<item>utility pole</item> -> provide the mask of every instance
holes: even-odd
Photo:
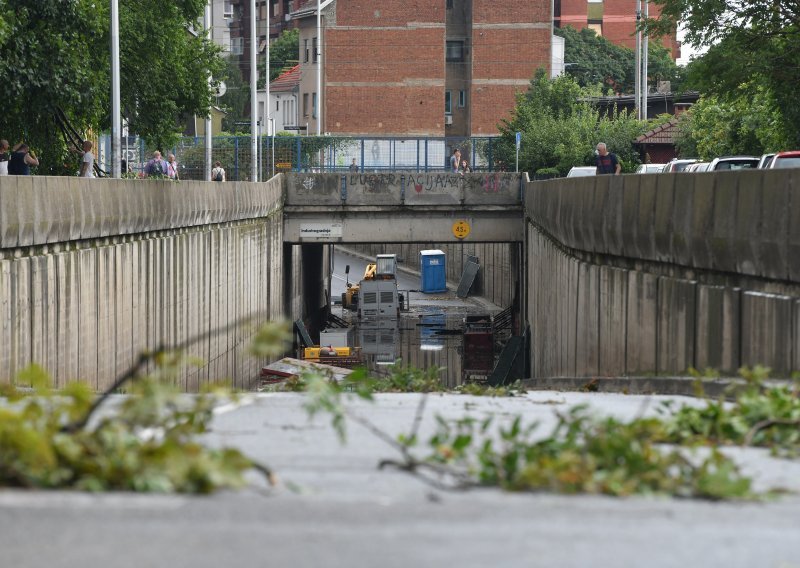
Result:
[[[205,120],[205,149],[204,172],[204,179],[208,182],[211,178],[213,153],[212,144],[212,123],[210,111],[208,116]],[[212,27],[211,0],[208,0],[204,9],[204,27],[207,35],[207,39],[212,40]],[[209,87],[213,79],[209,73],[208,79]]]
[[[636,0],[636,9],[635,13],[636,19],[636,35],[635,58],[635,100],[636,116],[640,121],[642,117],[641,100],[641,59],[642,33],[639,28],[642,13],[641,8],[642,0]]]
[[[120,81],[120,59],[119,36],[119,7],[118,0],[111,0],[111,51],[112,91],[112,129],[111,133],[112,159],[112,178],[121,178],[121,126]]]
[[[258,78],[257,63],[257,47],[256,4],[255,0],[250,0],[250,9],[251,13],[250,24],[250,70],[251,120],[251,181],[258,181],[258,167],[257,158],[258,154],[257,123],[257,82]]]
[[[266,44],[266,53],[265,76],[266,112],[265,123],[268,130],[267,135],[270,136],[271,114],[270,83],[271,68],[270,64],[270,6],[271,2],[267,2],[267,21]],[[269,142],[274,142],[271,138]],[[273,171],[274,169],[274,162],[273,164]]]
[[[643,34],[642,51],[641,59],[642,61],[642,78],[641,82],[642,96],[642,120],[648,120],[648,94],[649,90],[648,85],[649,46],[649,38],[646,32]],[[649,16],[649,0],[643,0],[644,12],[644,20],[646,21]]]

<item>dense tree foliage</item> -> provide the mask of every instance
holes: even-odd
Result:
[[[14,142],[24,139],[38,152],[41,162],[40,173],[75,173],[54,116],[60,108],[72,125],[85,136],[90,129],[97,133],[110,127],[110,3],[90,0],[0,0],[0,84],[4,85],[3,126],[0,136]],[[120,0],[121,95],[122,111],[132,131],[146,137],[152,145],[166,146],[180,130],[180,119],[187,115],[207,115],[212,101],[207,82],[208,75],[219,76],[222,68],[217,48],[209,41],[192,31],[192,25],[203,14],[204,0],[182,0],[166,3],[149,0]]]
[[[498,150],[498,159],[512,170],[515,163],[515,132],[521,132],[520,170],[535,174],[538,170],[556,168],[563,176],[572,166],[594,165],[594,150],[598,142],[606,142],[610,150],[618,155],[623,164],[624,172],[633,171],[640,161],[637,151],[633,144],[634,140],[646,130],[647,124],[638,120],[626,111],[614,112],[608,117],[583,99],[598,94],[596,90],[581,87],[573,77],[565,75],[550,80],[544,70],[539,70],[533,79],[527,92],[519,95],[511,120],[505,121],[499,125],[502,137]]]
[[[800,143],[800,106],[796,101],[796,85],[800,84],[800,68],[797,64],[797,54],[800,50],[800,4],[795,0],[752,0],[745,2],[734,0],[653,0],[662,8],[661,16],[648,22],[648,28],[654,33],[664,33],[681,20],[687,31],[686,42],[699,47],[707,47],[708,51],[691,66],[690,79],[692,85],[717,98],[719,102],[734,104],[761,96],[769,96],[773,101],[781,123],[779,129],[788,133],[790,146],[797,147]]]
[[[269,54],[270,64],[270,82],[278,77],[281,73],[298,64],[299,60],[299,29],[291,29],[289,30],[284,30],[278,38],[270,44],[270,50]],[[259,77],[265,77],[265,58],[261,57],[259,61]]]
[[[567,73],[575,78],[579,85],[586,87],[602,84],[604,89],[609,88],[620,95],[633,93],[635,85],[635,50],[617,45],[598,35],[588,27],[578,31],[569,26],[555,30],[555,34],[565,39],[565,62],[569,64],[566,69]],[[669,51],[657,41],[650,41],[648,51],[649,56],[648,73],[650,86],[655,86],[658,81],[671,81],[673,91],[678,90],[682,81],[681,70],[674,62]]]
[[[687,113],[681,116],[679,124],[679,135],[676,142],[681,155],[685,157],[698,157],[708,160],[718,156],[739,154],[754,155],[782,150],[792,145],[790,134],[786,129],[779,109],[769,89],[763,86],[747,86],[755,95],[723,100],[711,95],[704,97]]]

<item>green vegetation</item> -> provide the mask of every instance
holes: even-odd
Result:
[[[270,70],[270,81],[275,79],[281,74],[299,63],[299,29],[288,29],[283,31],[279,37],[271,43],[269,48]],[[266,66],[263,58],[259,58],[258,68],[259,70],[259,77],[265,77],[266,70]]]
[[[741,373],[745,381],[745,386],[732,389],[733,402],[726,402],[724,397],[719,400],[706,400],[706,405],[700,408],[687,406],[675,409],[673,404],[666,404],[664,408],[666,429],[664,440],[671,443],[709,445],[735,445],[767,447],[779,455],[796,457],[800,452],[800,383],[770,385],[766,383],[770,370],[760,367],[751,370],[743,369]]]
[[[428,443],[434,451],[426,460],[456,467],[479,485],[496,486],[513,491],[548,491],[571,494],[578,493],[603,494],[618,496],[664,494],[677,496],[712,499],[751,498],[750,479],[741,476],[734,463],[715,450],[702,460],[688,459],[681,450],[656,448],[662,425],[658,420],[639,419],[625,424],[613,418],[597,419],[590,416],[584,406],[573,407],[567,414],[557,414],[558,422],[548,436],[538,436],[538,424],[523,426],[521,417],[516,415],[509,425],[496,425],[492,418],[479,422],[468,417],[451,424],[439,417],[437,432]]]
[[[565,73],[575,78],[581,87],[595,87],[601,84],[604,89],[610,89],[617,94],[632,94],[635,86],[635,55],[634,50],[614,44],[587,27],[579,31],[569,26],[554,29],[555,35],[565,38],[565,60],[568,64]],[[650,41],[648,50],[649,60],[648,71],[651,86],[661,81],[670,81],[673,93],[679,91],[682,83],[682,69],[676,65],[669,51],[656,41]]]
[[[92,411],[95,396],[85,384],[73,383],[56,393],[49,389],[50,379],[42,369],[34,366],[20,374],[18,382],[33,385],[33,396],[23,395],[14,387],[0,385],[0,396],[8,402],[0,407],[0,486],[53,489],[62,488],[90,491],[110,491],[209,493],[222,488],[237,488],[245,485],[244,473],[253,468],[269,475],[268,470],[231,448],[208,449],[195,439],[206,431],[213,417],[213,409],[221,397],[229,398],[228,392],[207,393],[187,400],[164,381],[176,367],[167,360],[158,367],[160,376],[140,379],[130,390],[129,394],[112,415],[98,417],[87,425],[83,424]]]
[[[623,172],[633,172],[640,163],[638,152],[632,142],[647,130],[647,123],[637,120],[631,112],[614,110],[610,116],[603,115],[587,99],[600,94],[599,90],[580,86],[572,76],[563,75],[553,79],[548,78],[545,70],[540,69],[532,80],[528,92],[519,95],[511,119],[500,124],[499,128],[502,137],[495,147],[496,157],[508,169],[513,169],[515,162],[515,133],[519,131],[522,135],[519,166],[521,171],[535,172],[544,168],[555,169],[564,176],[572,166],[594,165],[594,149],[599,141],[606,142],[610,151],[616,153],[623,166]]]
[[[1,135],[13,144],[24,139],[36,152],[42,163],[37,172],[47,174],[75,174],[75,160],[66,149],[56,117],[60,112],[84,138],[91,131],[97,133],[110,127],[110,3],[85,0],[50,2],[28,2],[21,0],[0,0],[0,81],[4,87],[3,126]],[[150,143],[161,148],[168,147],[181,130],[180,120],[183,115],[208,115],[212,99],[207,80],[209,73],[218,78],[223,68],[217,46],[188,30],[202,15],[205,1],[187,0],[165,3],[154,0],[120,0],[121,103],[123,115],[131,130],[147,138]]]
[[[661,16],[647,21],[647,27],[653,34],[670,33],[681,21],[687,32],[685,42],[696,47],[707,48],[707,52],[689,65],[687,86],[698,90],[710,98],[706,111],[716,116],[744,110],[749,117],[742,122],[755,118],[761,131],[755,134],[756,145],[744,143],[739,139],[743,133],[737,124],[718,135],[724,147],[735,149],[742,148],[754,153],[796,148],[800,142],[800,105],[796,105],[796,86],[800,81],[800,68],[796,63],[796,55],[800,49],[800,21],[795,0],[755,0],[744,2],[729,0],[653,0],[661,9]],[[749,110],[748,105],[755,101],[764,111]],[[705,124],[698,123],[696,130],[700,139]],[[701,154],[704,147],[697,147]]]

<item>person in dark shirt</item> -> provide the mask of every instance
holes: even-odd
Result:
[[[39,165],[38,159],[31,153],[27,144],[21,143],[15,146],[9,160],[8,169],[9,175],[30,175],[30,167]]]
[[[596,168],[597,168],[596,172],[598,175],[607,174],[619,175],[621,171],[621,165],[616,155],[608,152],[606,144],[601,142],[597,145]]]

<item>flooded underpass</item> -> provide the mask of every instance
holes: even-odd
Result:
[[[359,318],[356,312],[342,307],[342,294],[346,289],[347,282],[358,282],[370,260],[349,255],[337,250],[334,256],[332,291],[332,313],[350,326],[353,346],[359,352],[365,365],[375,374],[386,374],[390,365],[398,361],[403,365],[421,369],[440,368],[443,382],[450,388],[469,380],[484,380],[492,370],[503,341],[509,337],[509,328],[493,331],[490,318],[500,313],[502,308],[478,298],[459,298],[450,286],[446,292],[427,294],[420,291],[420,276],[400,270],[397,274],[398,289],[403,300],[399,318]],[[470,322],[465,337],[465,321]],[[349,275],[344,271],[349,265]]]

